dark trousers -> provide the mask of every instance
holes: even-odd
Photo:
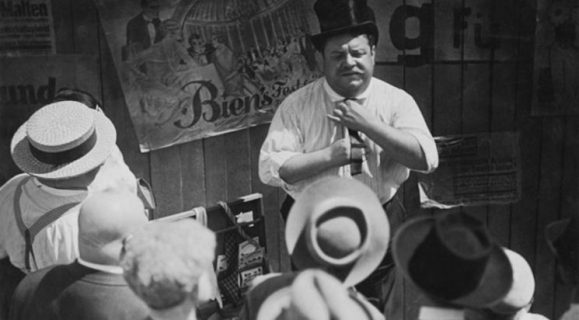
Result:
[[[396,277],[396,270],[390,249],[389,249],[379,266],[373,272],[370,276],[355,286],[356,290],[363,294],[366,298],[380,310],[384,310],[389,314],[388,310],[394,308],[392,300]],[[392,238],[393,234],[404,221],[405,217],[405,210],[403,204],[396,195],[391,200],[384,204],[383,207],[388,216],[390,225],[390,238]],[[280,212],[285,223],[292,205],[295,201],[289,194],[281,205]],[[292,263],[292,271],[296,269]]]

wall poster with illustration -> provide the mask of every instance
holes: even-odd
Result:
[[[304,0],[262,0],[258,1],[236,0],[215,1],[210,0],[96,0],[103,27],[119,76],[131,118],[135,128],[141,151],[144,152],[241,129],[269,122],[279,104],[289,93],[319,77],[316,53],[307,35],[311,33],[308,17],[304,13]]]
[[[572,0],[538,0],[537,9],[537,20],[535,40],[534,85],[534,91],[532,114],[537,116],[554,115],[579,115],[579,2]]]

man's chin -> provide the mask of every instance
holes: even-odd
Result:
[[[352,81],[345,83],[342,84],[341,89],[344,93],[348,93],[349,94],[344,96],[352,97],[355,96],[361,92],[364,83],[360,80],[361,81]]]

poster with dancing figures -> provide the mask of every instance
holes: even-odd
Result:
[[[280,102],[290,93],[320,76],[315,50],[309,40],[311,20],[304,14],[304,0],[121,0],[96,0],[103,27],[119,76],[131,118],[133,122],[142,152],[158,149],[181,143],[221,134],[269,122]]]

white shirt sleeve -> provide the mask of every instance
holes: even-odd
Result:
[[[287,160],[297,155],[302,153],[302,140],[296,117],[292,113],[291,107],[286,100],[281,104],[273,118],[266,138],[260,150],[259,163],[259,176],[262,182],[269,185],[280,187],[285,186],[285,181],[279,177],[279,170]]]
[[[416,138],[425,156],[427,164],[427,169],[422,172],[427,173],[434,171],[438,166],[439,160],[438,153],[435,142],[430,132],[419,108],[414,99],[410,95],[406,94],[402,95],[400,103],[396,103],[395,106],[396,106],[393,119],[393,126],[410,134]]]

